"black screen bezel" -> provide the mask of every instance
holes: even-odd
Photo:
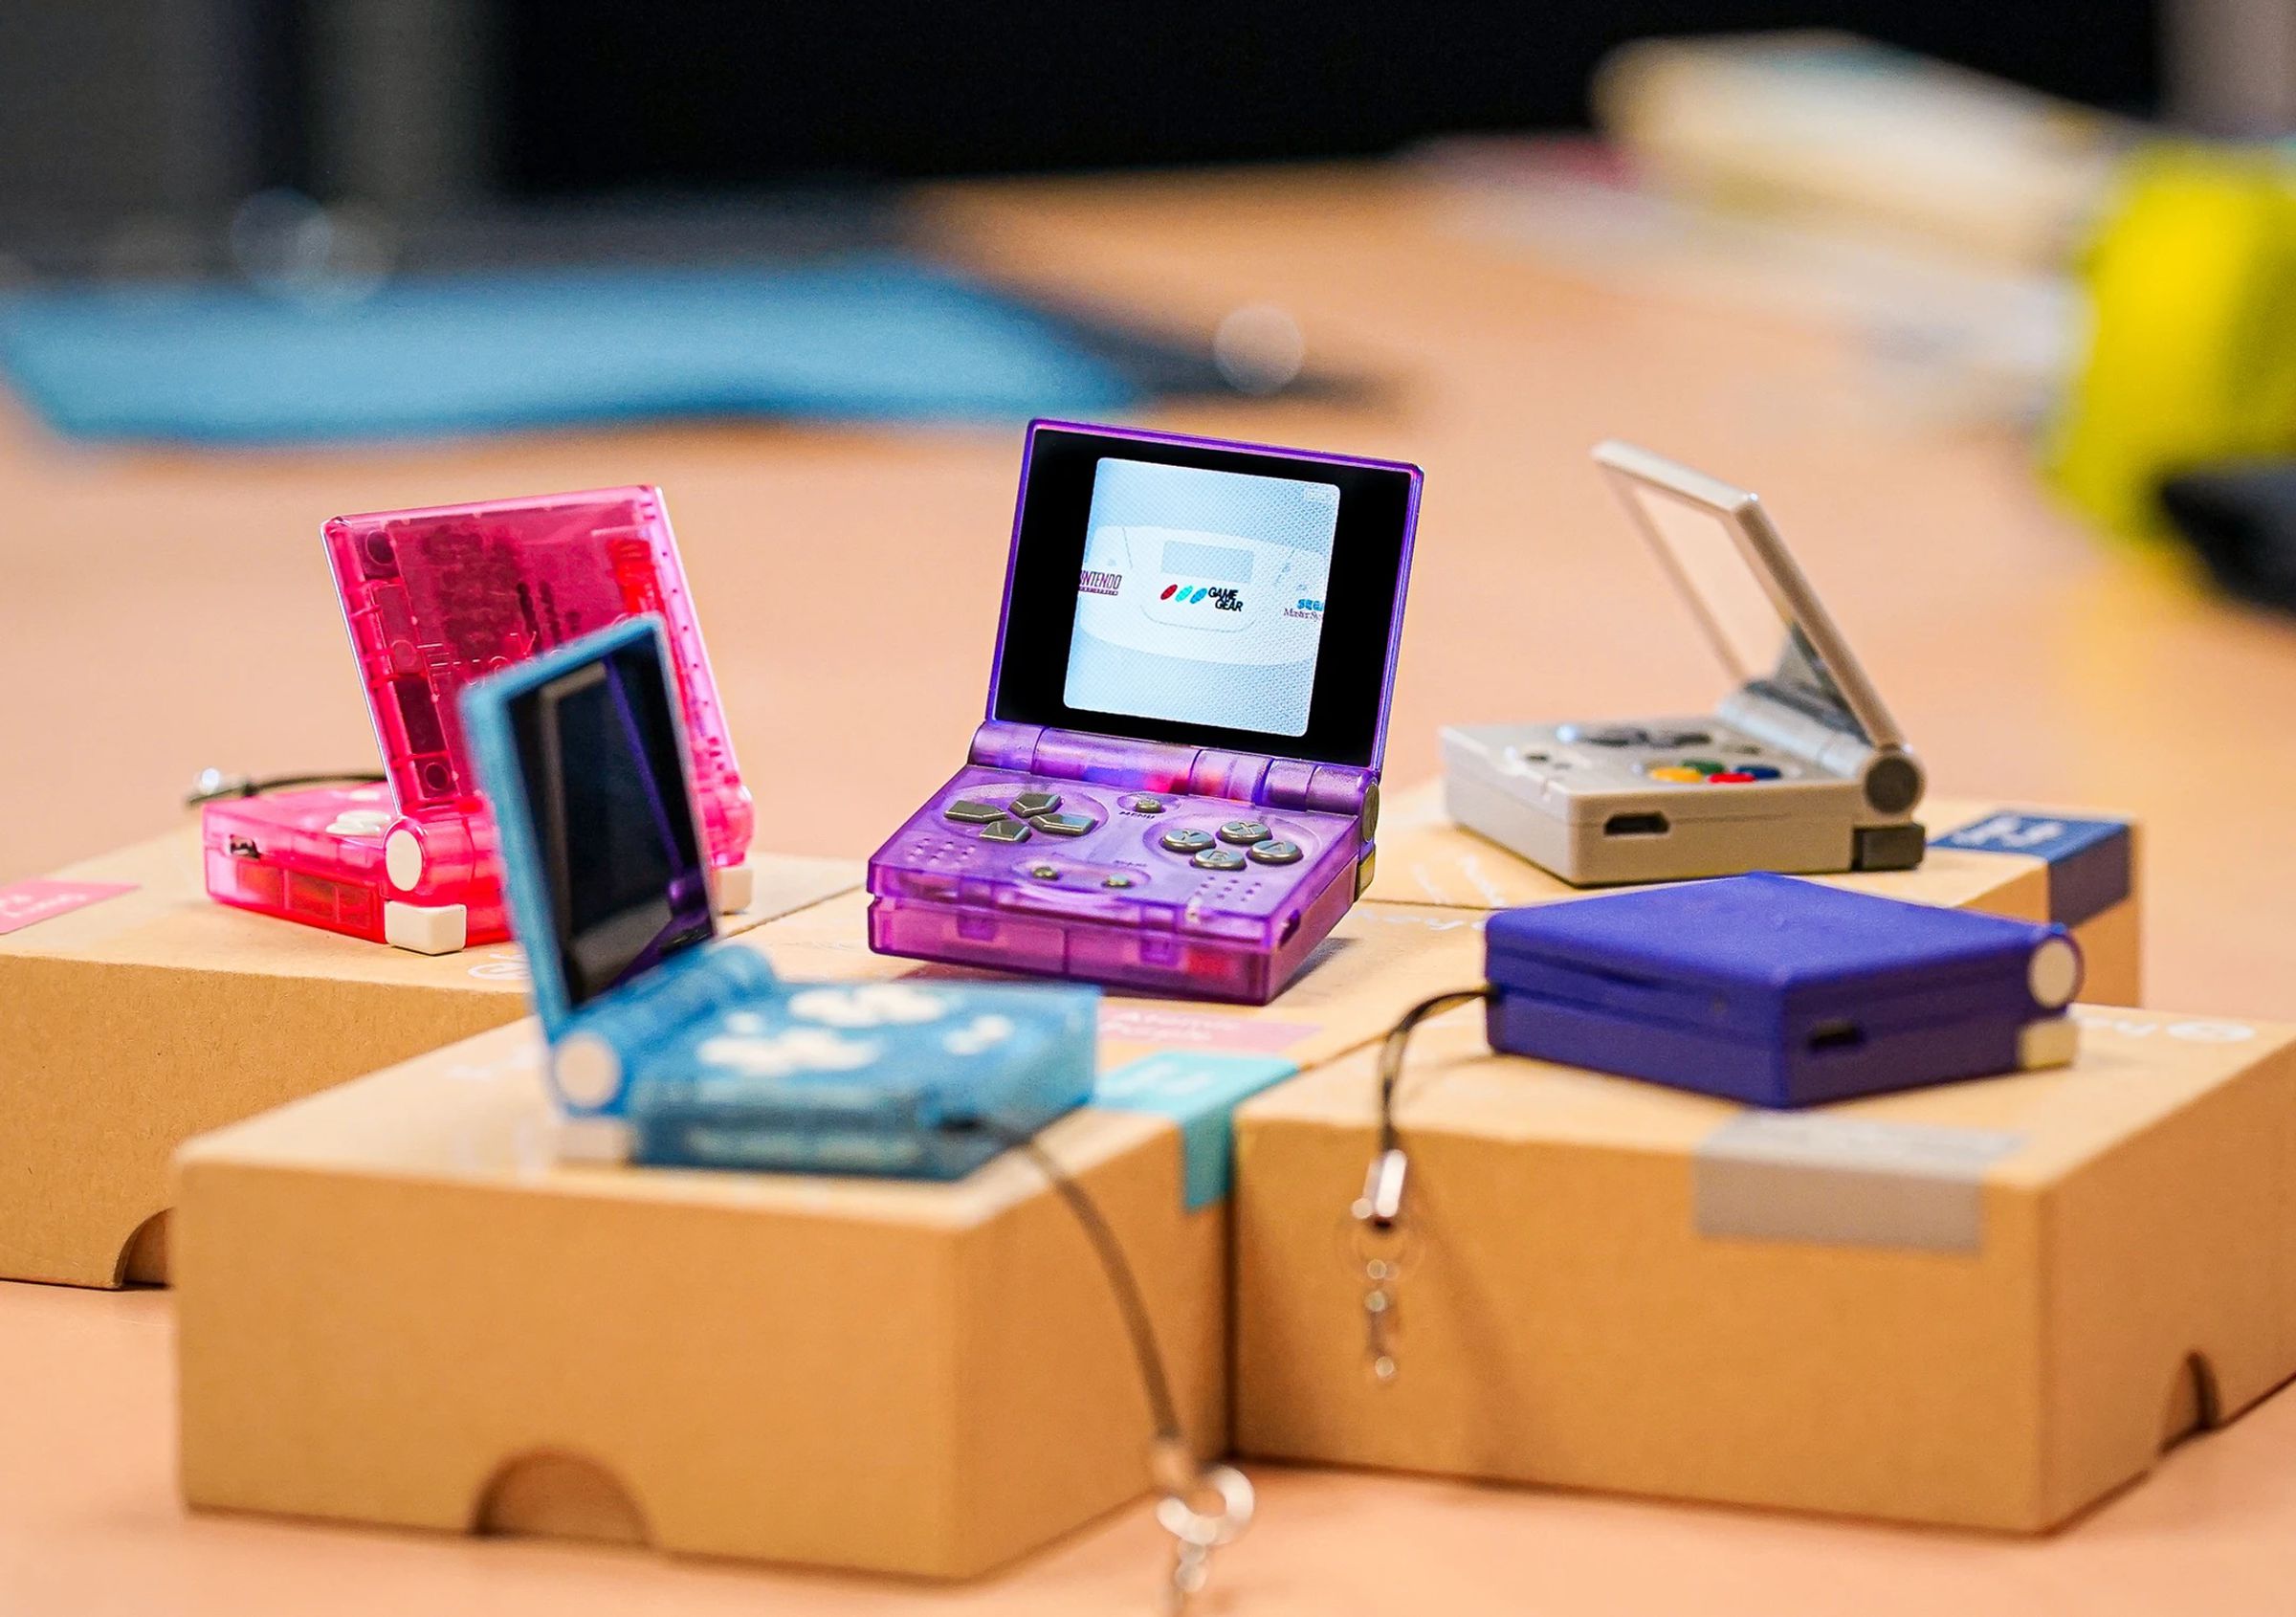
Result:
[[[1417,472],[1409,467],[1042,425],[1032,428],[1017,521],[991,716],[1001,721],[1357,766],[1379,763],[1416,501]],[[1308,725],[1299,737],[1072,708],[1064,694],[1094,477],[1104,457],[1336,485],[1340,496]]]
[[[624,644],[513,698],[506,706],[520,764],[532,837],[547,882],[555,958],[565,1006],[576,1009],[670,958],[709,941],[716,933],[704,851],[680,737],[682,725],[657,639]],[[618,684],[625,698],[642,708],[651,749],[646,764],[667,817],[683,833],[673,854],[673,871],[662,891],[579,933],[574,926],[574,884],[565,804],[564,780],[574,771],[601,767],[602,761],[568,756],[558,716],[563,701],[600,683]],[[651,941],[607,962],[599,954],[600,933],[643,914]]]

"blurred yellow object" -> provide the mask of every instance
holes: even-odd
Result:
[[[2089,326],[2085,352],[2076,361],[2044,454],[2050,478],[2068,498],[2113,532],[2134,538],[2163,538],[2167,528],[2155,495],[2162,476],[2215,462],[2296,452],[2296,163],[2273,152],[2177,146],[2150,150],[2128,163],[2077,269],[2089,299]]]

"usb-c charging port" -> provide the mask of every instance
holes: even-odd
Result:
[[[1606,837],[1659,836],[1667,834],[1670,828],[1667,816],[1657,812],[1633,812],[1613,815],[1604,823],[1603,833]]]
[[[1819,1024],[1811,1029],[1806,1045],[1811,1052],[1838,1051],[1857,1048],[1864,1043],[1864,1033],[1855,1022],[1847,1020],[1835,1020]]]

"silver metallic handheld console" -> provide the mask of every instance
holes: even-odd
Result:
[[[1735,683],[1711,715],[1605,722],[1447,727],[1443,733],[1447,808],[1454,821],[1579,886],[1710,877],[1757,871],[1807,874],[1912,868],[1923,858],[1925,831],[1911,816],[1924,791],[1924,774],[1886,707],[1754,495],[1636,447],[1611,440],[1593,453],[1626,511],[1684,594]]]

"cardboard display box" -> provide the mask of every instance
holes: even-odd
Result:
[[[983,1572],[1140,1495],[1147,1487],[1148,1409],[1114,1301],[1080,1232],[1031,1163],[1010,1154],[957,1185],[562,1166],[550,1161],[539,1033],[526,1022],[194,1141],[180,1153],[178,1272],[184,1492],[192,1504],[455,1530],[504,1524],[580,1536],[639,1538],[667,1550],[940,1576]],[[1348,918],[1290,991],[1264,1008],[1109,997],[1100,1013],[1102,1076],[1093,1106],[1057,1124],[1044,1139],[1105,1207],[1143,1285],[1195,1438],[1208,1453],[1226,1446],[1229,1115],[1242,1096],[1379,1036],[1410,1003],[1480,972],[1479,917],[1369,905]],[[731,946],[760,948],[789,980],[966,974],[868,953],[858,893],[758,928]]]
[[[1931,799],[1921,808],[1932,841],[1923,865],[1910,872],[1867,873],[1811,878],[1902,899],[2069,925],[2082,944],[2087,966],[2084,996],[2098,1003],[2141,1004],[2139,828],[2126,818],[2088,811],[2068,813],[2003,807],[1974,799]],[[1448,821],[1439,781],[1391,798],[1378,829],[1379,864],[1367,897],[1374,902],[1488,910],[1571,899],[1616,889],[1576,889],[1495,844]]]
[[[0,1277],[106,1287],[166,1277],[168,1156],[189,1137],[525,1014],[527,979],[521,956],[508,943],[430,958],[212,903],[203,888],[197,825],[34,881],[0,888]],[[861,871],[850,862],[759,855],[750,907],[721,919],[734,932],[854,887]]]
[[[487,1528],[647,1541],[666,1551],[945,1577],[986,1571],[1141,1495],[1149,1486],[1150,1410],[1116,1305],[1083,1233],[1032,1163],[1011,1152],[958,1184],[561,1166],[549,1161],[538,1033],[519,1023],[193,1141],[181,1154],[177,1286],[183,1491],[191,1504],[455,1531]],[[1169,1115],[1094,1107],[1055,1123],[1042,1142],[1105,1210],[1139,1279],[1192,1442],[1206,1454],[1226,1446],[1226,1208],[1223,1191],[1193,1207],[1192,1126]],[[1160,1087],[1202,1095],[1234,1076],[1192,1056]],[[1249,1061],[1256,1081],[1290,1068]]]
[[[1781,1115],[1489,1052],[1475,1007],[1427,1024],[1413,1046],[1397,1110],[1409,1161],[1406,1267],[1395,1289],[1395,1379],[1380,1385],[1367,1369],[1364,1275],[1335,1240],[1374,1150],[1375,1074],[1368,1051],[1277,1087],[1243,1106],[1237,1118],[1237,1440],[1245,1454],[2010,1530],[2046,1530],[2143,1473],[2175,1436],[2238,1413],[2296,1371],[2296,1030],[2130,1010],[2081,1008],[2084,1049],[2076,1065]]]

